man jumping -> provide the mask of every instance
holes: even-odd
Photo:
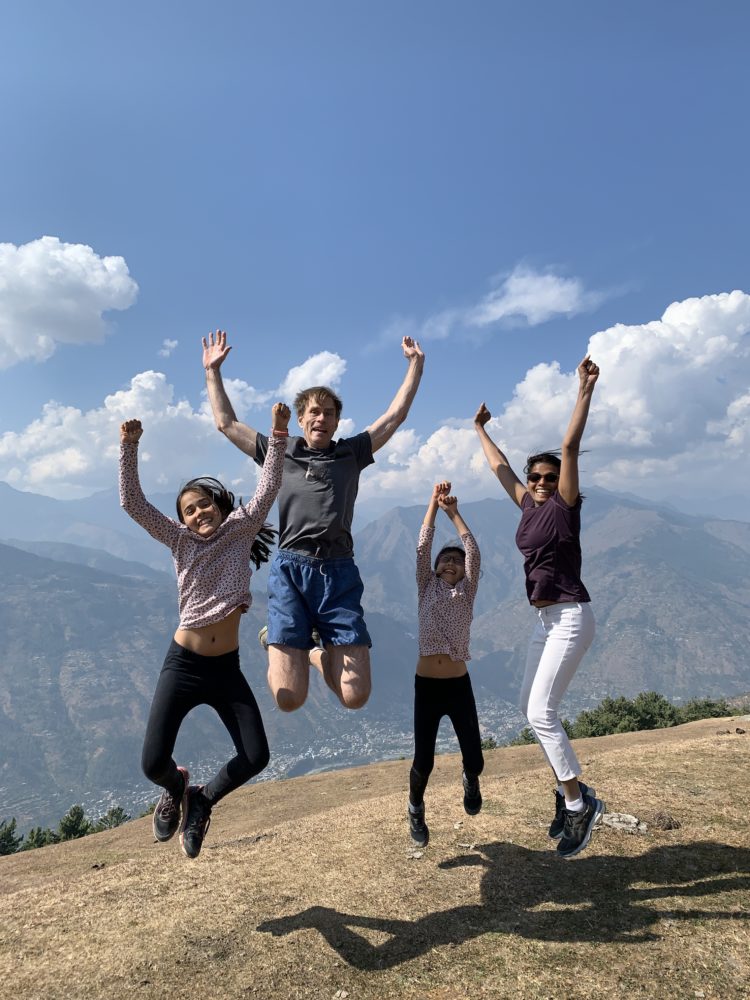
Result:
[[[279,548],[270,568],[266,643],[269,655],[268,682],[278,707],[286,712],[299,708],[307,698],[310,664],[319,670],[330,688],[346,708],[362,708],[371,693],[369,638],[361,604],[363,585],[354,561],[351,526],[361,470],[374,462],[373,453],[382,448],[405,420],[420,383],[425,357],[418,343],[406,336],[401,345],[408,364],[407,375],[386,412],[358,435],[334,440],[342,409],[341,399],[328,386],[309,387],[298,394],[293,404],[303,436],[290,437],[287,447],[283,479],[279,498]],[[240,449],[262,466],[267,453],[268,438],[237,419],[223,384],[220,369],[230,350],[224,330],[203,339],[203,358],[209,398],[217,428]],[[324,646],[311,648],[313,628],[317,631]]]

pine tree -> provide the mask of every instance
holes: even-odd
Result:
[[[9,821],[3,821],[0,825],[0,855],[9,855],[17,852],[24,837],[16,835],[16,819],[13,818]]]
[[[58,829],[59,839],[63,841],[80,838],[87,835],[92,832],[92,826],[85,816],[83,807],[80,805],[73,805],[60,821]]]

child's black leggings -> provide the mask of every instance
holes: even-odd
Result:
[[[202,792],[213,804],[263,770],[269,762],[269,750],[265,731],[255,698],[240,668],[238,650],[216,657],[201,656],[182,647],[173,640],[169,648],[157,684],[148,720],[142,755],[142,770],[150,780],[176,795],[181,792],[182,782],[172,755],[180,726],[188,713],[199,704],[206,704],[214,708],[229,732],[237,752],[205,786]]]
[[[417,807],[422,803],[425,789],[434,765],[434,756],[437,733],[442,717],[448,715],[456,734],[462,755],[464,772],[471,777],[478,776],[482,772],[484,765],[476,706],[470,679],[468,672],[460,677],[439,679],[420,676],[415,677],[414,727],[415,737],[415,753],[410,775],[410,802]]]

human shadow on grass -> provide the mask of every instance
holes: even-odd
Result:
[[[643,855],[630,857],[588,855],[568,863],[549,851],[537,851],[509,843],[498,842],[477,846],[472,854],[463,854],[437,865],[442,871],[482,866],[481,903],[427,914],[412,921],[343,913],[331,908],[315,906],[291,916],[263,921],[256,929],[278,936],[309,928],[316,929],[349,965],[366,971],[393,967],[439,946],[454,946],[487,933],[506,933],[548,942],[640,942],[658,940],[655,924],[666,917],[674,921],[747,920],[750,914],[687,906],[685,901],[750,889],[750,849],[709,842],[654,847]],[[676,898],[676,909],[652,908],[648,901]],[[386,941],[374,945],[357,929],[389,935]]]

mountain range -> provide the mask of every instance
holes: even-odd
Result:
[[[156,796],[139,772],[140,747],[155,680],[176,621],[176,591],[168,553],[121,513],[110,493],[75,502],[21,494],[0,483],[0,504],[13,537],[0,546],[0,818],[16,815],[20,827],[54,824],[73,802],[83,802],[94,818],[115,803],[134,810]],[[750,594],[745,567],[750,549],[750,524],[685,515],[666,507],[591,489],[583,508],[584,575],[598,622],[597,637],[569,691],[564,710],[571,716],[608,696],[656,690],[677,701],[699,696],[729,696],[750,690],[746,639],[750,622]],[[355,537],[356,557],[366,584],[365,605],[373,643],[373,696],[364,711],[352,713],[340,708],[315,673],[306,706],[289,716],[275,710],[265,682],[265,659],[254,637],[265,618],[265,571],[253,576],[254,602],[242,627],[242,665],[260,704],[273,754],[267,778],[411,754],[412,675],[417,652],[414,548],[424,508],[399,506],[362,528]],[[518,511],[502,498],[461,505],[462,512],[482,550],[482,572],[472,632],[472,675],[484,733],[503,741],[524,723],[515,706],[533,614],[525,599],[521,559],[514,542]],[[176,752],[201,781],[232,751],[228,737],[209,709],[200,708],[186,721]],[[439,515],[434,551],[452,536],[450,522]],[[455,749],[451,732],[441,729],[440,747]]]

